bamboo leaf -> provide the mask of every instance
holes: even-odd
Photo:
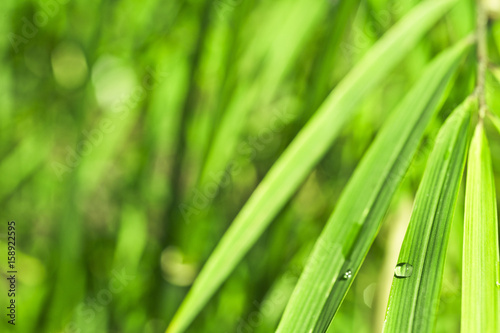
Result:
[[[370,50],[360,62],[336,87],[274,165],[242,209],[208,260],[167,330],[170,333],[183,332],[254,243],[304,180],[312,169],[326,152],[345,123],[352,115],[355,108],[363,96],[381,81],[391,68],[407,54],[428,29],[450,8],[454,0],[427,1],[417,6],[410,14],[397,24],[378,42]]]
[[[497,115],[490,113],[488,114],[489,118],[493,124],[499,132],[500,134],[500,119]]]
[[[458,62],[470,43],[466,40],[437,57],[428,67],[418,82],[406,96],[381,131],[356,170],[343,193],[333,213],[318,240],[281,321],[278,332],[325,332],[354,279],[375,238],[386,210],[416,151],[425,129],[439,105],[451,76]]]
[[[432,332],[435,323],[443,274],[445,256],[451,222],[463,172],[470,133],[471,111],[477,107],[476,100],[469,98],[458,107],[441,128],[426,167],[422,181],[418,189],[412,214],[409,224],[401,249],[391,289],[384,328],[384,332]]]
[[[252,77],[245,80],[237,87],[232,99],[224,113],[210,146],[200,178],[199,182],[202,186],[211,180],[210,175],[221,171],[227,166],[237,145],[239,136],[244,128],[245,122],[241,119],[246,119],[252,108],[256,105],[264,105],[270,101],[293,64],[304,44],[313,33],[313,28],[321,19],[326,12],[326,2],[301,0],[293,2],[293,6],[288,3],[276,3],[280,12],[290,11],[285,20],[276,20],[269,26],[263,26],[253,43],[248,46],[248,50],[245,54],[244,63],[263,63],[264,69],[257,78]],[[263,54],[267,54],[265,60],[257,58]],[[302,22],[299,26],[296,21]]]
[[[470,148],[468,161],[467,176],[463,260],[462,297],[462,311],[461,326],[463,332],[498,332],[500,328],[499,306],[498,273],[499,253],[497,212],[494,180],[489,145],[481,122],[476,128]]]

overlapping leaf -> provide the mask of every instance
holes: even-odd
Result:
[[[344,124],[351,117],[356,106],[364,95],[370,91],[414,46],[421,37],[451,6],[456,1],[450,0],[426,1],[413,10],[409,15],[396,25],[379,41],[372,48],[354,69],[337,86],[271,169],[240,212],[208,260],[167,330],[168,333],[183,332],[246,253],[289,199],[330,146]]]
[[[468,161],[465,214],[464,246],[463,251],[462,306],[461,328],[463,332],[498,332],[500,328],[498,277],[498,265],[499,261],[498,246],[498,225],[495,189],[490,152],[487,139],[485,135],[482,122],[477,127],[471,144]]]
[[[418,82],[403,100],[391,118],[381,131],[356,170],[352,178],[344,191],[334,212],[329,220],[314,249],[281,321],[278,332],[325,332],[333,316],[342,302],[376,235],[383,217],[399,184],[409,165],[427,126],[442,99],[447,84],[459,60],[467,48],[468,41],[464,41],[436,58],[428,67]]]
[[[500,134],[500,118],[494,114],[489,114],[489,118],[492,122],[493,124],[499,132]]]
[[[450,228],[465,163],[470,134],[471,111],[477,107],[475,99],[469,98],[459,106],[441,128],[426,167],[425,172],[417,193],[411,219],[401,249],[396,268],[387,309],[384,332],[432,332],[435,323],[443,275],[444,263]]]

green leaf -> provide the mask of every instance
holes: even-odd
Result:
[[[317,242],[278,328],[278,332],[325,332],[354,279],[375,238],[386,210],[416,151],[428,124],[443,99],[443,95],[451,76],[464,52],[469,47],[468,39],[437,57],[427,68],[418,82],[406,96],[380,132],[372,145],[360,163],[344,191],[334,211]]]
[[[249,44],[242,60],[241,71],[250,64],[260,64],[264,67],[257,77],[253,74],[243,78],[241,84],[237,86],[232,98],[224,113],[210,146],[200,178],[199,183],[202,187],[211,181],[211,174],[220,172],[226,168],[233,154],[238,143],[238,139],[246,122],[241,120],[246,118],[254,106],[265,105],[275,98],[275,94],[284,79],[306,43],[314,32],[313,28],[327,12],[327,2],[317,1],[300,0],[292,3],[277,2],[279,13],[287,12],[286,18],[281,20],[270,20],[272,24],[266,24],[256,31],[254,42]],[[267,55],[264,59],[260,58],[263,54]],[[302,24],[297,24],[298,20]]]
[[[497,115],[490,113],[488,113],[489,118],[492,122],[493,124],[499,132],[500,134],[500,119]]]
[[[463,254],[462,307],[461,327],[463,332],[499,332],[500,328],[499,302],[498,273],[499,253],[497,212],[494,179],[488,142],[481,122],[477,125],[471,145],[468,159],[465,216],[464,245]]]
[[[384,332],[432,332],[435,324],[444,267],[445,256],[450,228],[465,163],[467,149],[470,138],[471,111],[477,108],[477,100],[469,98],[458,107],[441,128],[430,156],[420,185],[418,189],[412,214],[399,256],[391,289],[384,328]]]
[[[170,333],[183,332],[259,237],[305,179],[314,166],[324,155],[347,120],[352,116],[356,106],[368,92],[378,84],[387,74],[415,45],[422,36],[451,6],[456,1],[446,0],[444,1],[427,1],[417,6],[410,14],[397,24],[378,42],[374,45],[356,67],[336,87],[274,165],[242,209],[208,260],[167,330]]]

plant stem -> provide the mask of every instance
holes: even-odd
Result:
[[[482,0],[477,0],[477,20],[476,24],[477,44],[477,50],[478,66],[477,75],[476,92],[479,102],[479,116],[481,122],[485,116],[487,108],[485,92],[485,86],[486,72],[488,64],[487,32],[487,27],[488,17]]]

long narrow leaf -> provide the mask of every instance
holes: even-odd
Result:
[[[499,132],[500,134],[500,119],[497,115],[489,113],[489,119],[491,120],[493,124]]]
[[[411,219],[401,249],[391,289],[384,328],[384,332],[432,332],[435,323],[444,267],[444,262],[451,223],[465,163],[467,149],[470,138],[470,130],[471,110],[477,107],[475,99],[469,98],[456,109],[453,114],[445,123],[439,133],[425,170],[424,175],[417,193]]]
[[[183,332],[201,309],[263,232],[278,212],[282,208],[330,146],[346,121],[351,117],[356,106],[364,95],[370,91],[412,48],[422,36],[451,6],[456,1],[450,0],[442,1],[427,1],[414,9],[407,17],[397,24],[379,41],[372,48],[356,67],[337,86],[271,169],[240,212],[208,260],[167,330],[170,333]]]
[[[314,27],[326,12],[326,3],[319,1],[302,0],[293,2],[292,9],[290,3],[282,3],[283,9],[290,9],[290,13],[286,15],[286,19],[280,21],[280,26],[263,27],[256,44],[251,44],[249,54],[264,52],[268,54],[263,63],[265,67],[263,71],[257,78],[246,81],[238,87],[222,118],[207,155],[200,179],[200,184],[204,185],[209,181],[211,173],[216,173],[224,170],[232,156],[245,123],[242,119],[246,119],[252,108],[260,103],[268,103],[273,97],[280,83],[286,75],[306,41],[312,34]],[[263,45],[269,45],[268,49],[260,50]],[[252,60],[256,63],[262,61]],[[295,24],[300,20],[301,24]]]
[[[498,247],[498,238],[497,213],[495,189],[490,152],[482,123],[477,126],[470,148],[467,172],[464,242],[463,256],[462,309],[461,327],[463,332],[500,332],[499,322],[500,318],[499,307],[499,291],[497,285],[498,264],[499,260]]]
[[[340,305],[364,259],[376,235],[383,217],[399,184],[409,165],[428,124],[439,105],[448,82],[458,62],[469,44],[464,41],[436,58],[428,67],[418,82],[403,100],[394,114],[381,131],[358,167],[343,193],[335,210],[318,240],[281,321],[278,332],[325,332],[332,318]]]

